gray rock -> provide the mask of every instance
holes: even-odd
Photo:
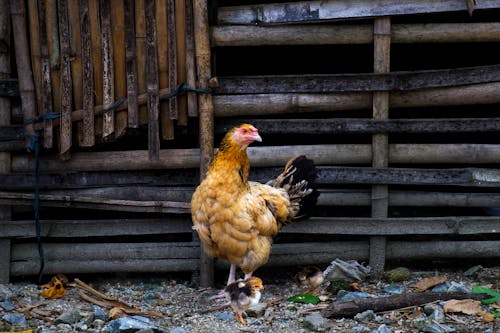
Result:
[[[69,333],[74,332],[72,325],[66,324],[67,323],[62,323],[57,325],[56,326],[56,332],[61,333]]]
[[[15,306],[10,302],[11,301],[7,299],[0,303],[0,307],[4,309],[6,311],[11,311],[15,309]]]
[[[401,294],[405,291],[404,290],[403,286],[399,285],[391,284],[383,289],[384,292],[392,294]]]
[[[466,293],[470,292],[470,289],[465,286],[461,283],[459,283],[452,281],[448,289],[448,292],[461,292]]]
[[[332,326],[331,321],[321,316],[320,312],[312,312],[305,317],[303,323],[304,327],[305,327],[313,331],[320,332],[322,332],[327,330]]]
[[[78,322],[81,318],[80,314],[77,310],[73,309],[62,313],[60,316],[55,319],[55,324],[74,324]]]
[[[47,328],[42,328],[40,332],[38,333],[55,333],[55,331],[51,330],[53,329]]]
[[[362,292],[350,292],[340,297],[339,301],[350,301],[367,298],[369,295],[368,293]]]
[[[218,312],[215,314],[217,319],[226,320],[232,320],[234,318],[234,314],[233,313],[225,312]]]
[[[11,313],[3,316],[2,315],[2,319],[12,325],[24,327],[28,327],[28,323],[24,314],[16,313]]]
[[[174,327],[176,328],[172,328],[169,332],[170,333],[187,333],[185,329],[181,327]]]
[[[250,317],[259,317],[263,316],[268,306],[266,303],[259,303],[246,310],[246,314]]]
[[[362,325],[359,325],[355,326],[351,328],[352,332],[370,332],[370,329],[366,326]]]
[[[359,322],[366,322],[371,321],[375,319],[375,315],[373,311],[374,310],[366,310],[366,311],[359,313],[354,316],[354,319]]]
[[[431,324],[433,325],[426,326],[423,330],[424,332],[429,333],[444,333],[445,331],[441,329],[441,327],[435,324]]]
[[[449,287],[450,287],[450,283],[447,281],[434,287],[432,289],[433,292],[447,292]]]
[[[98,319],[102,321],[106,321],[107,317],[105,312],[99,306],[95,305],[93,305],[93,311],[94,319]]]
[[[122,333],[135,332],[142,329],[150,329],[155,331],[153,326],[148,318],[143,317],[139,316],[135,316],[131,317],[125,317],[110,321],[106,326],[106,333]]]
[[[421,329],[422,329],[425,327],[430,325],[431,323],[430,319],[425,316],[426,315],[421,314],[421,315],[414,319],[413,320],[413,324],[416,328]]]
[[[372,332],[374,333],[392,333],[392,331],[387,325],[383,324],[381,325],[377,328],[377,329]]]
[[[324,275],[328,280],[343,279],[350,282],[357,281],[362,281],[368,276],[371,271],[371,266],[364,266],[360,264],[355,260],[348,261],[344,261],[340,259],[334,259],[330,264],[324,271]]]
[[[135,332],[138,333],[154,333],[154,330],[150,328],[145,328],[147,329],[141,329]]]
[[[9,299],[14,295],[14,291],[5,284],[0,284],[0,300],[4,300]]]

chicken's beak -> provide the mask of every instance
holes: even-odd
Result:
[[[255,141],[262,142],[262,139],[259,134],[256,134],[251,138]]]

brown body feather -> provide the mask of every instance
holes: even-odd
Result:
[[[290,175],[296,173],[297,167],[291,162],[277,180],[271,181],[270,185],[247,181],[250,167],[246,151],[248,143],[238,141],[237,133],[247,126],[257,131],[252,125],[243,125],[227,133],[223,140],[206,177],[196,190],[191,200],[193,229],[197,231],[205,251],[211,256],[228,260],[231,264],[239,266],[245,274],[250,274],[259,267],[266,263],[269,257],[273,238],[284,224],[296,218],[301,207],[300,203],[303,197],[311,195],[312,190],[307,188],[307,180],[301,183],[299,179],[294,180]]]

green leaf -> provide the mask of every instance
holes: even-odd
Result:
[[[472,293],[483,293],[493,297],[480,301],[483,304],[491,304],[495,303],[499,298],[500,300],[500,293],[494,291],[482,286],[474,286],[472,289]]]
[[[500,311],[492,311],[491,313],[493,314],[494,318],[500,318]]]
[[[320,301],[319,297],[316,296],[309,293],[302,293],[304,294],[299,294],[289,297],[287,300],[291,302],[301,303],[314,304],[318,304]]]

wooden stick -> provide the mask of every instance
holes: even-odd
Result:
[[[439,300],[444,301],[452,299],[468,299],[481,300],[489,297],[485,294],[479,294],[452,292],[433,292],[431,293],[415,293],[376,298],[370,298],[345,302],[332,302],[327,308],[322,311],[322,315],[328,318],[352,317],[356,314],[364,311],[370,309],[376,312],[380,312],[390,310],[396,310],[403,308],[425,304]]]
[[[83,67],[82,70],[82,96],[83,118],[82,139],[79,143],[85,147],[93,146],[95,143],[94,120],[94,77],[92,61],[92,49],[91,26],[89,14],[89,0],[82,0],[79,2],[81,39],[81,55]]]
[[[58,0],[59,25],[61,60],[61,67],[60,71],[61,75],[61,97],[60,138],[60,154],[64,159],[68,159],[69,151],[72,145],[72,122],[71,118],[72,104],[72,90],[71,67],[70,60],[71,54],[69,30],[68,5],[68,0]]]
[[[104,109],[115,102],[114,78],[113,50],[111,20],[111,5],[109,1],[99,1],[99,7],[101,18],[101,43],[102,53],[103,73],[103,103]],[[112,134],[115,130],[114,114],[114,110],[110,110],[103,115],[103,138],[105,138]]]
[[[198,77],[198,87],[204,89],[208,88],[208,84],[211,77],[211,53],[209,39],[209,29],[207,7],[207,1],[203,0],[194,0],[193,4],[195,47],[196,62]],[[213,158],[214,150],[214,110],[211,95],[201,93],[198,97],[199,108],[200,148],[200,173],[201,179],[203,179]],[[214,281],[214,266],[213,259],[209,257],[201,250],[201,287],[213,286]]]
[[[159,0],[156,9],[156,26],[158,39],[159,43],[157,44],[158,52],[158,64],[159,86],[160,89],[167,89],[171,93],[175,87],[170,87],[170,60],[169,56],[171,51],[169,50],[170,42],[169,22],[170,18],[168,14],[168,5],[167,0]],[[170,116],[170,101],[160,102],[160,124],[162,139],[166,140],[170,140],[174,139],[174,124]]]
[[[25,22],[25,1],[17,1],[10,4],[10,9],[12,24],[12,32],[15,37],[14,42],[19,83],[19,87],[21,96],[21,107],[23,111],[23,116],[25,121],[34,118],[36,115],[36,100],[35,89],[32,74],[29,52],[29,43],[27,39],[27,34]],[[25,126],[26,131],[34,134],[33,125],[30,124]],[[28,147],[33,139],[27,137],[26,144]]]
[[[185,0],[185,4],[186,8],[185,13],[185,25],[186,47],[186,81],[189,87],[195,88],[196,84],[195,52],[194,38],[193,15],[193,0]],[[197,102],[197,95],[193,92],[187,92],[187,108],[188,116],[192,117],[196,117],[198,115]]]
[[[125,40],[125,21],[124,0],[110,0],[111,8],[112,37],[113,59],[113,74],[114,78],[115,100],[121,99],[127,97],[126,57]],[[128,122],[126,112],[115,112],[115,139],[125,135]]]
[[[159,159],[160,143],[159,122],[158,71],[157,33],[155,15],[155,0],[146,0],[145,5],[146,31],[146,52],[148,60],[146,64],[147,93],[148,97],[148,112],[149,116],[148,121],[148,143],[149,161],[158,161]]]
[[[134,0],[124,0],[125,22],[125,46],[126,68],[127,96],[128,126],[132,128],[139,128],[139,123],[138,106],[137,97],[138,93],[137,88],[137,63],[136,59],[137,55],[135,22],[134,15]]]

